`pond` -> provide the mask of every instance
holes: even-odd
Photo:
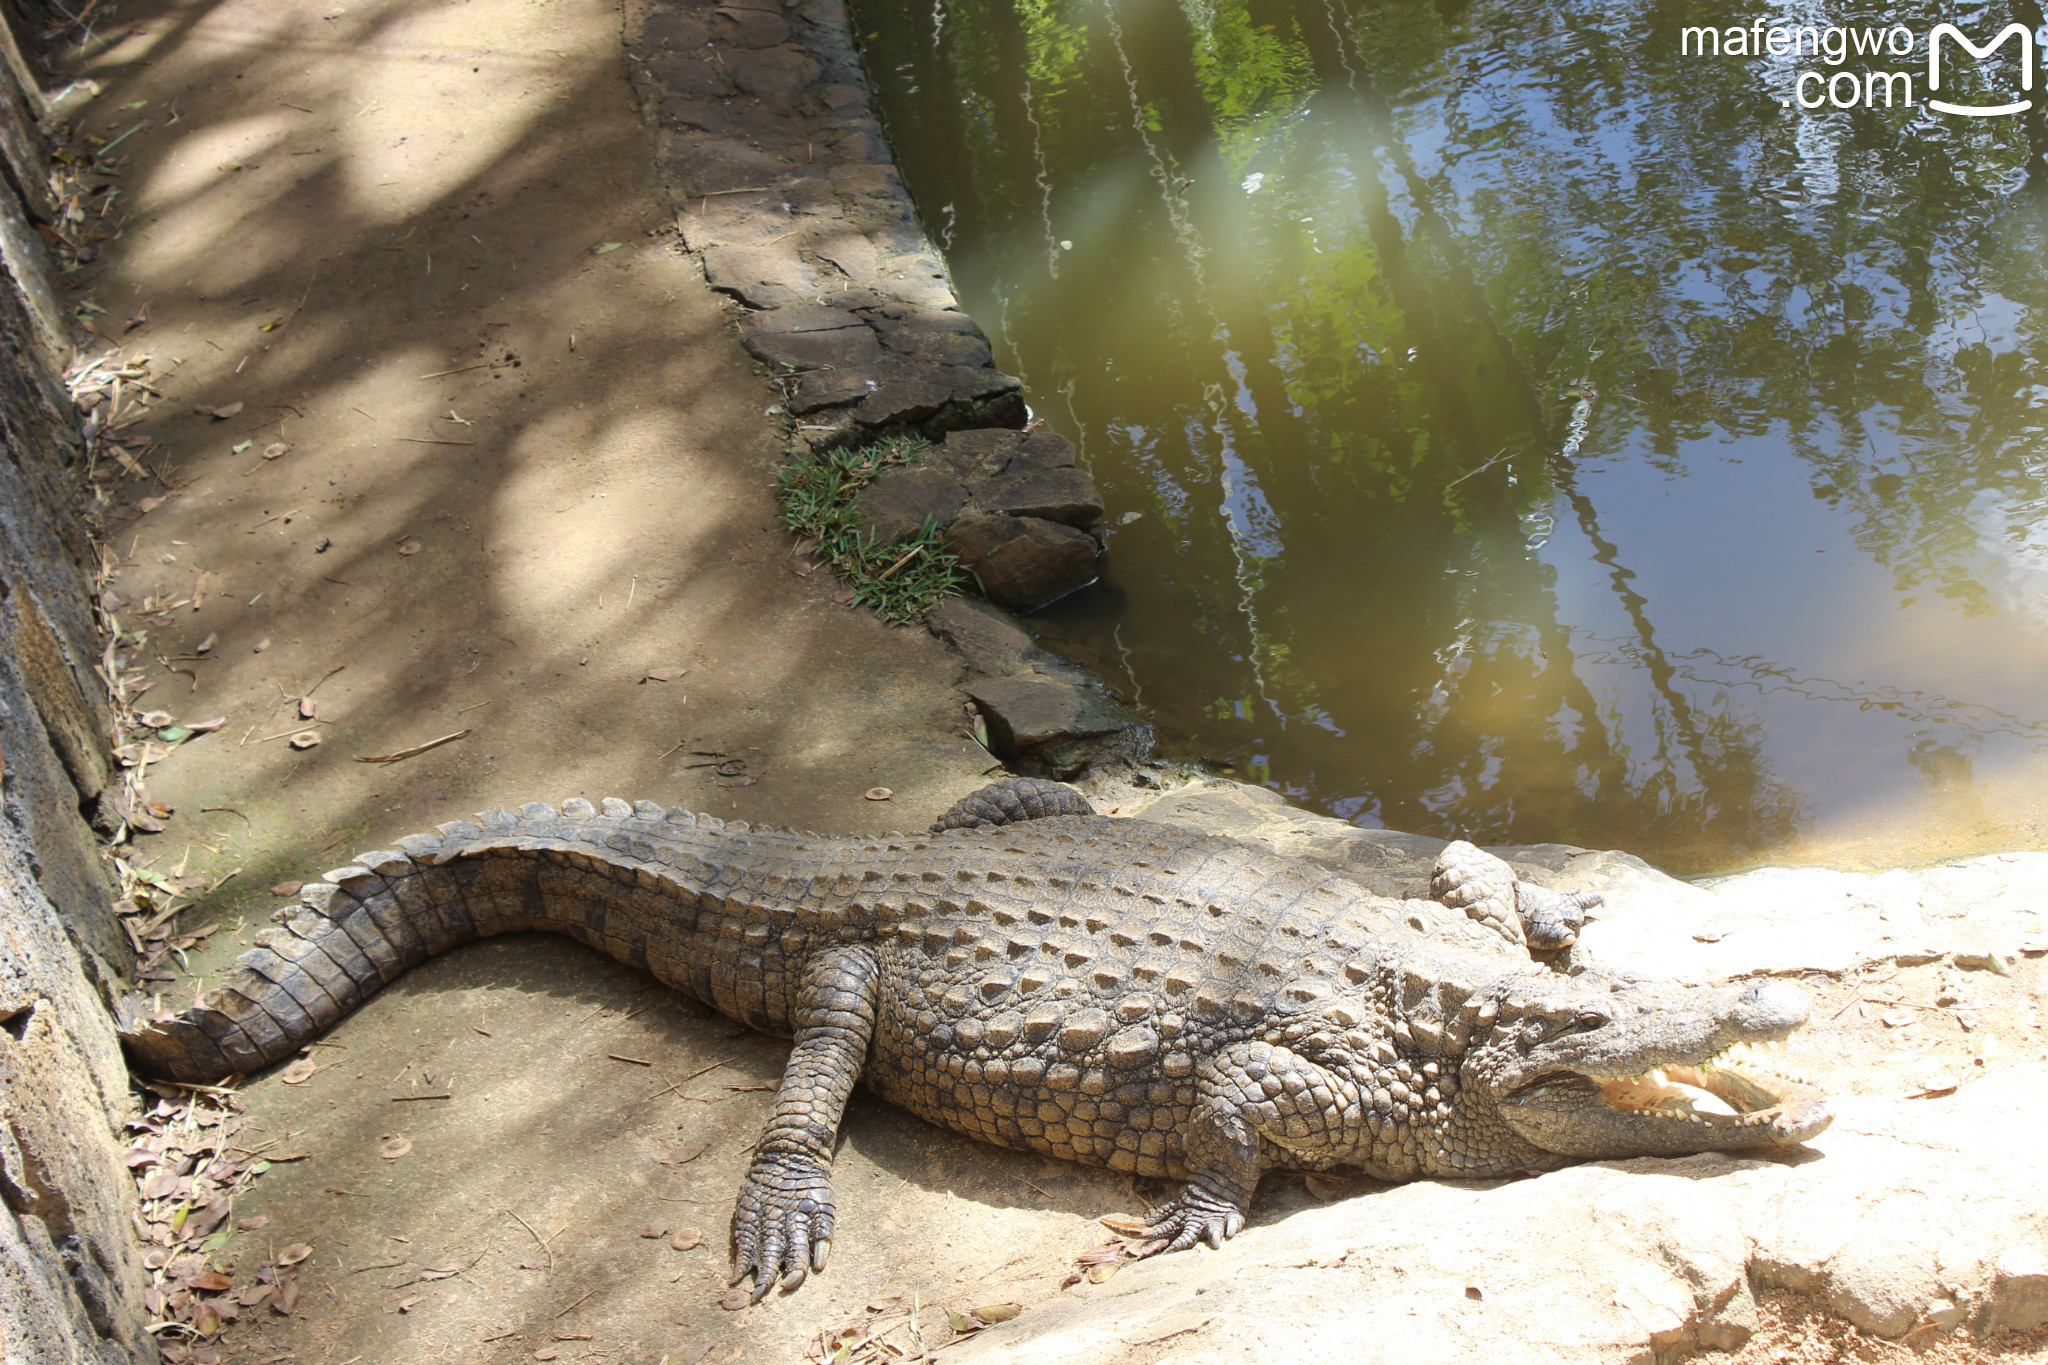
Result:
[[[1948,38],[1939,90],[1928,89],[1930,37],[1947,20],[1981,46],[2010,21],[2005,7],[1689,6],[1218,0],[863,0],[854,13],[901,167],[970,311],[1046,422],[1076,440],[1110,507],[1102,582],[1033,619],[1048,643],[1100,671],[1157,724],[1164,753],[1207,760],[1352,822],[1479,840],[1615,846],[1694,875],[1775,860],[1881,866],[2042,842],[2048,831],[2048,472],[2042,111],[1955,114],[2018,100],[2024,29],[1982,61]]]

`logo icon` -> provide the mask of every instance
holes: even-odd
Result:
[[[1946,23],[1937,26],[1928,37],[1928,88],[1930,93],[1940,89],[1942,40],[1945,36],[1952,38],[1978,60],[1986,59],[2008,39],[2017,36],[2019,40],[2021,88],[2030,91],[2033,83],[2034,41],[2032,32],[2017,21],[2009,25],[1987,44],[1979,46],[1954,25]],[[2027,112],[2032,106],[2031,98],[1997,106],[1960,105],[1930,97],[1929,106],[1944,113],[1973,117],[1991,117]]]

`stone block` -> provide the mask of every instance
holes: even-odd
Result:
[[[947,534],[963,566],[978,576],[985,597],[998,605],[1018,611],[1032,611],[1084,587],[1096,578],[1099,547],[1092,537],[1069,526],[1040,519],[997,515],[965,515],[954,520]]]
[[[1067,468],[1076,465],[1077,452],[1072,442],[1062,435],[1049,429],[1041,429],[1025,436],[1016,457],[1011,461],[1010,470]]]
[[[811,270],[793,251],[783,247],[713,247],[703,253],[707,280],[715,288],[732,294],[751,307],[764,308],[805,301],[815,292],[817,282]]]
[[[776,47],[757,50],[729,49],[722,53],[722,64],[742,91],[766,102],[785,105],[794,100],[820,73],[820,64],[807,54],[788,47]]]
[[[852,404],[867,396],[877,382],[861,372],[852,370],[813,370],[799,375],[786,403],[792,414],[802,416]]]
[[[1992,1279],[1989,1303],[1991,1330],[2031,1331],[2048,1324],[2048,1256],[2039,1247],[2011,1247],[1999,1256]]]
[[[880,358],[880,348],[872,331],[865,325],[857,325],[833,330],[743,335],[743,344],[750,354],[766,363],[795,371],[819,369],[848,369],[869,365]]]
[[[865,234],[851,228],[841,228],[811,240],[811,250],[820,257],[832,263],[853,283],[864,284],[872,282],[880,272],[878,253]]]
[[[690,53],[665,53],[648,61],[647,68],[671,98],[703,97],[722,98],[733,93],[733,83],[722,66],[690,51]]]
[[[1052,659],[1009,614],[988,603],[968,598],[948,598],[934,609],[927,623],[931,632],[958,650],[971,670],[992,678],[1028,671],[1034,662]]]
[[[709,29],[705,22],[694,15],[680,12],[671,12],[649,15],[642,29],[641,44],[643,48],[657,50],[664,49],[676,53],[693,52],[705,46],[709,39]]]
[[[971,680],[965,688],[987,718],[991,749],[1003,760],[1030,774],[1033,769],[1065,780],[1086,764],[1084,741],[1100,741],[1120,734],[1135,723],[1115,701],[1080,687],[1036,675]]]
[[[918,423],[934,415],[950,401],[952,393],[948,387],[919,378],[891,377],[880,382],[856,407],[855,418],[863,424],[880,429],[897,428]]]
[[[975,511],[1046,520],[1081,528],[1089,527],[1101,519],[1105,507],[1091,477],[1084,471],[1070,467],[1006,472],[974,490]]]
[[[943,528],[966,502],[966,490],[945,472],[923,466],[895,470],[879,478],[858,496],[855,506],[865,532],[881,545],[919,531],[929,518]]]
[[[790,304],[747,314],[740,322],[742,339],[764,335],[829,331],[863,325],[860,318],[847,310],[811,304]]]
[[[725,46],[743,48],[766,48],[788,41],[791,31],[788,22],[779,15],[765,10],[735,7],[719,7],[713,11],[708,27],[711,40]]]
[[[739,140],[708,138],[688,138],[670,155],[662,158],[662,166],[671,185],[683,196],[700,196],[771,185],[789,169],[785,164]],[[767,307],[790,300],[778,297],[754,306]]]
[[[940,447],[927,457],[927,462],[944,467],[963,483],[977,486],[1005,472],[1024,441],[1022,433],[1011,429],[994,428],[956,431],[946,436]]]

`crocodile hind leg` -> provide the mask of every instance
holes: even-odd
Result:
[[[1354,1081],[1283,1046],[1246,1041],[1201,1066],[1197,1102],[1185,1139],[1184,1160],[1191,1176],[1181,1192],[1148,1215],[1144,1237],[1166,1241],[1165,1252],[1184,1250],[1203,1240],[1215,1248],[1242,1229],[1261,1174],[1261,1141],[1308,1157],[1310,1165],[1336,1160],[1357,1161],[1360,1137],[1368,1148],[1371,1140],[1361,1124],[1354,1132],[1342,1127],[1347,1111],[1355,1124],[1373,1101]]]
[[[810,1270],[823,1271],[834,1231],[835,1207],[830,1181],[834,1144],[845,1103],[866,1059],[877,1016],[880,967],[873,951],[865,946],[838,949],[815,956],[805,969],[793,1012],[795,1043],[768,1123],[738,1197],[731,1229],[735,1260],[731,1285],[754,1276],[753,1302],[759,1302],[781,1276],[790,1290],[800,1286]]]
[[[1007,825],[1035,819],[1078,815],[1091,816],[1097,814],[1087,798],[1070,785],[1038,778],[1009,778],[979,789],[958,801],[930,827],[935,834],[949,829]]]

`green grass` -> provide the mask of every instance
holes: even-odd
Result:
[[[816,555],[832,565],[853,589],[855,602],[868,606],[893,625],[922,623],[941,600],[958,593],[968,578],[930,518],[919,531],[880,545],[862,530],[853,500],[888,469],[916,464],[930,445],[921,437],[892,437],[859,449],[800,454],[783,468],[777,479],[777,497],[785,523],[797,534],[817,541]]]

